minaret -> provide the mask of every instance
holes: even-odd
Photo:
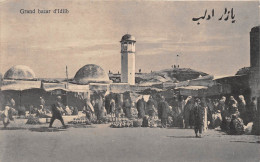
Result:
[[[130,85],[134,85],[135,83],[135,41],[135,37],[129,34],[125,34],[122,38],[120,42],[121,44],[121,82],[124,83],[129,83]]]

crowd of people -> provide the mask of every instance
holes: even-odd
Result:
[[[84,106],[82,112],[86,114],[86,119],[91,122],[93,119],[101,121],[105,119],[108,114],[112,118],[112,122],[115,122],[121,118],[127,118],[131,119],[136,118],[143,119],[147,119],[147,118],[161,121],[161,127],[165,128],[169,126],[194,129],[196,137],[201,137],[204,130],[220,126],[222,130],[237,134],[243,130],[243,126],[253,121],[257,110],[256,105],[256,99],[254,98],[246,104],[246,102],[243,95],[238,96],[237,100],[231,95],[228,100],[224,96],[219,99],[215,99],[203,97],[202,98],[189,96],[188,97],[173,95],[173,97],[167,99],[163,96],[159,95],[153,96],[151,94],[146,102],[143,95],[136,101],[132,101],[131,98],[123,98],[122,95],[115,98],[111,97],[109,99],[99,94],[97,98],[86,98],[84,101]],[[38,117],[51,117],[50,128],[56,118],[65,126],[62,115],[78,115],[79,110],[75,107],[64,106],[60,97],[58,95],[56,103],[51,106],[51,110],[47,109],[45,105],[45,101],[41,96],[40,101],[40,106],[37,108],[30,107],[29,114],[34,114]],[[14,110],[15,102],[12,98],[6,106],[2,114],[3,122],[5,127],[7,126],[12,117],[10,110]],[[49,114],[52,113],[52,118]]]
[[[238,96],[238,101],[231,95],[228,101],[224,96],[219,99],[215,99],[203,97],[202,98],[190,96],[186,98],[182,96],[174,96],[166,101],[165,97],[159,95],[155,97],[150,96],[148,102],[145,101],[144,97],[142,97],[135,102],[130,99],[123,99],[122,97],[116,98],[111,98],[109,102],[105,102],[105,98],[99,97],[98,99],[91,102],[88,99],[85,105],[85,109],[86,115],[89,120],[94,116],[101,120],[106,114],[110,114],[114,119],[115,122],[119,117],[134,118],[133,114],[137,112],[137,118],[143,119],[148,117],[151,119],[157,119],[161,120],[161,126],[163,127],[172,126],[186,128],[193,128],[197,137],[201,137],[203,130],[210,128],[212,129],[220,126],[223,131],[227,131],[233,133],[238,133],[240,127],[242,132],[243,125],[247,125],[248,123],[253,122],[257,110],[256,107],[256,100],[253,96],[252,100],[247,103],[246,102],[243,95]]]

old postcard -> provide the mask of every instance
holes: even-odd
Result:
[[[260,16],[258,0],[246,1],[175,1],[171,0],[145,1],[138,0],[132,1],[56,0],[0,0],[0,162],[36,162],[55,161],[117,162],[225,162],[260,162],[260,140],[260,89],[259,42]]]

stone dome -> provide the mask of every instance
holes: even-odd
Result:
[[[126,34],[122,37],[121,42],[126,41],[131,41],[136,42],[135,39],[135,37],[129,34]]]
[[[5,79],[12,79],[23,80],[27,80],[36,79],[35,74],[32,69],[27,66],[21,65],[17,65],[12,67],[5,73],[4,78]]]
[[[82,84],[97,83],[109,83],[110,81],[108,75],[100,66],[93,64],[87,64],[78,70],[74,77],[74,82],[78,84]]]

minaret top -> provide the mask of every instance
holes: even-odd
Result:
[[[120,42],[136,42],[135,39],[135,37],[129,34],[125,34],[122,38]]]

